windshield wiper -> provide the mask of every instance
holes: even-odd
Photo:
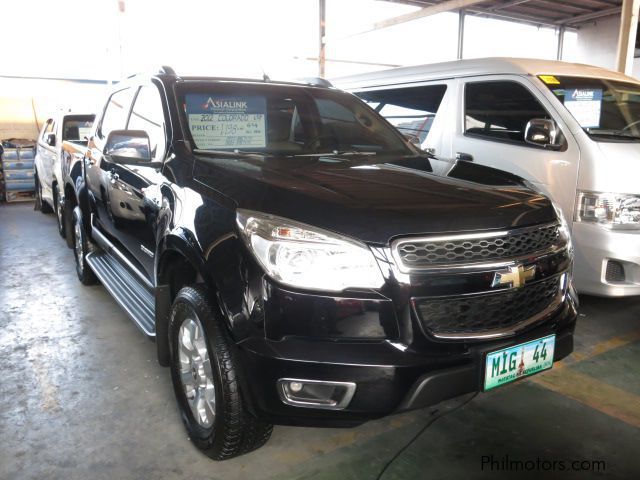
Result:
[[[273,155],[265,152],[256,152],[242,151],[237,149],[233,150],[223,150],[201,149],[193,149],[194,153],[198,154],[223,156],[233,158],[260,158]]]
[[[335,150],[330,152],[311,153],[303,154],[293,154],[290,156],[297,157],[311,157],[334,156],[374,156],[378,153],[374,151],[345,150],[343,151]]]
[[[601,129],[591,129],[587,128],[586,131],[589,135],[601,136],[605,136],[617,138],[629,139],[636,140],[640,140],[640,136],[634,135],[630,133],[627,133],[623,130]]]

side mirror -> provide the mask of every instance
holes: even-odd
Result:
[[[52,146],[52,147],[56,145],[56,137],[55,133],[48,133],[45,138],[45,141],[47,145]]]
[[[561,148],[561,145],[556,143],[560,135],[559,129],[553,120],[540,118],[533,118],[526,125],[524,138],[526,143],[544,147],[545,148],[556,150]]]
[[[149,136],[144,130],[113,130],[107,137],[103,153],[108,159],[114,163],[135,165],[136,164],[148,163],[152,162]]]

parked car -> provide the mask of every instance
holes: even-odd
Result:
[[[336,89],[306,84],[177,76],[165,68],[155,76],[132,78],[117,85],[97,118],[86,152],[74,220],[76,270],[81,283],[90,284],[98,278],[146,335],[155,339],[160,364],[170,367],[177,401],[191,441],[215,459],[229,458],[258,448],[270,437],[272,424],[347,426],[400,411],[424,407],[466,393],[490,389],[547,368],[572,352],[577,300],[571,286],[572,251],[566,223],[549,199],[527,187],[516,175],[469,163],[440,161],[414,147],[357,97]]]
[[[79,168],[73,173],[69,167],[73,160],[71,156],[77,152],[77,146],[86,146],[94,118],[94,114],[79,114],[68,112],[61,112],[56,116],[48,119],[43,126],[38,138],[35,160],[36,208],[45,213],[56,211],[59,233],[65,239],[69,227],[73,208],[66,196],[75,197],[75,180],[80,172]],[[71,240],[68,241],[72,247]]]
[[[509,58],[485,58],[394,69],[335,79],[337,85],[359,95],[405,134],[411,133],[422,140],[422,148],[446,157],[453,157],[505,170],[525,178],[556,201],[570,221],[576,254],[574,276],[578,292],[602,296],[621,296],[640,295],[640,181],[640,163],[636,160],[640,152],[640,83],[635,79],[613,71],[591,66],[552,61]]]

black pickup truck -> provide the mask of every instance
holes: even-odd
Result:
[[[269,438],[272,424],[347,426],[389,414],[430,405],[470,392],[484,391],[546,369],[572,351],[577,302],[571,284],[572,249],[565,222],[551,202],[515,176],[468,162],[444,162],[416,149],[371,108],[353,96],[326,85],[218,78],[180,77],[168,68],[153,76],[137,76],[117,85],[97,118],[84,156],[73,217],[76,267],[81,283],[90,284],[99,279],[145,334],[155,339],[159,363],[170,367],[177,400],[191,440],[214,459],[225,459],[254,450]]]

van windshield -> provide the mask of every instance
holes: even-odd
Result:
[[[539,77],[571,114],[587,134],[594,140],[599,141],[622,142],[635,142],[640,141],[640,84],[603,79],[584,77],[541,75]]]
[[[356,97],[336,90],[279,85],[206,83],[183,84],[179,98],[191,138],[196,148],[200,150],[224,150],[286,156],[314,155],[331,153],[368,154],[412,154],[403,137],[375,112]]]

